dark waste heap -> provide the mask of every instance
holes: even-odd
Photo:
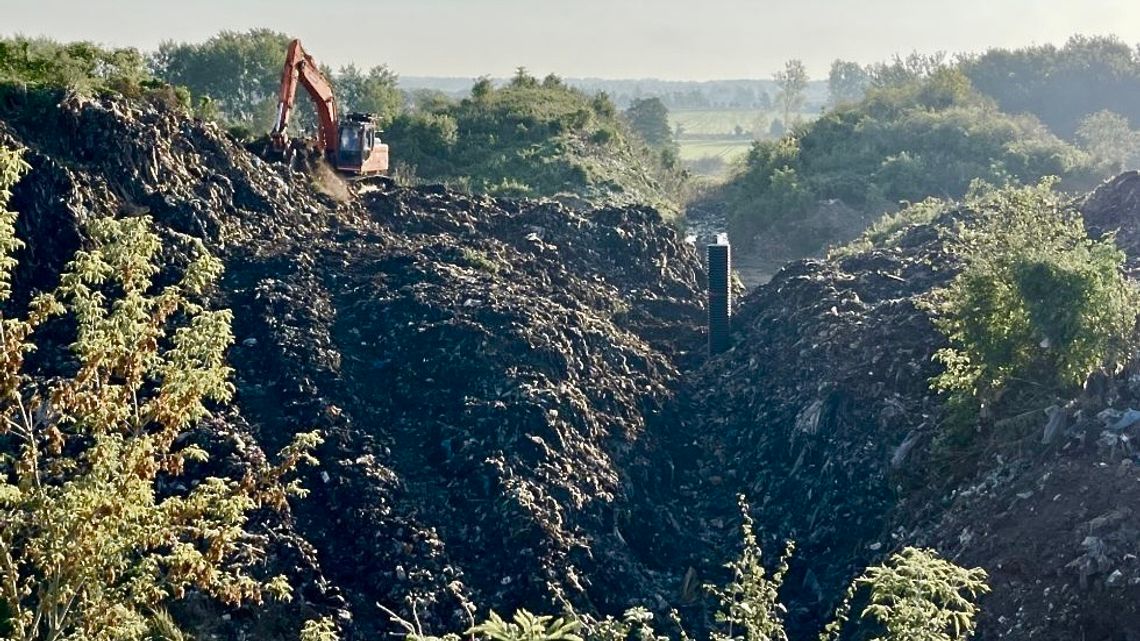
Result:
[[[333,613],[350,638],[370,638],[392,627],[377,602],[410,617],[410,601],[433,633],[468,625],[468,607],[557,611],[567,602],[580,612],[616,613],[633,604],[680,609],[699,629],[712,610],[699,585],[723,579],[720,565],[738,550],[735,494],[748,495],[770,560],[790,537],[800,544],[784,593],[795,638],[826,617],[850,577],[904,545],[928,545],[963,565],[986,567],[995,592],[983,602],[980,637],[990,639],[1130,638],[1140,636],[1139,479],[1130,445],[1136,426],[1105,436],[1105,424],[1140,406],[1140,368],[1132,367],[1084,399],[1058,399],[1068,421],[1048,445],[1037,432],[939,476],[929,453],[943,409],[926,382],[938,369],[930,357],[943,341],[915,301],[955,273],[937,231],[962,211],[904,231],[895,245],[839,258],[792,263],[735,309],[732,346],[725,354],[705,360],[703,268],[695,251],[652,210],[634,207],[577,211],[552,202],[497,200],[443,190],[354,187],[349,198],[334,198],[304,175],[259,161],[212,125],[192,121],[172,111],[119,100],[6,96],[0,107],[0,145],[25,148],[33,169],[14,191],[22,239],[15,302],[47,287],[83,241],[82,222],[92,216],[149,214],[169,241],[169,259],[179,260],[178,233],[201,237],[226,261],[226,277],[210,304],[235,310],[236,403],[192,434],[215,455],[203,473],[235,472],[300,431],[323,429],[322,465],[303,479],[313,493],[286,516],[261,515],[253,527],[268,540],[267,571],[288,572],[299,591],[294,603],[229,613],[195,599],[178,612],[209,636],[288,637],[302,617]],[[1080,204],[1091,231],[1116,233],[1133,266],[1140,260],[1140,174],[1124,174]],[[1049,418],[1041,411],[1017,419],[1044,428]],[[38,357],[49,368],[54,352],[47,345]]]
[[[292,572],[301,598],[280,616],[335,611],[344,627],[364,635],[388,623],[377,602],[409,615],[408,599],[415,599],[425,623],[455,628],[468,625],[467,604],[554,609],[564,601],[585,611],[621,609],[668,588],[672,575],[658,576],[625,538],[639,536],[643,523],[631,523],[633,487],[651,473],[654,444],[645,427],[668,403],[681,366],[701,356],[702,270],[697,255],[655,211],[639,207],[573,211],[557,203],[494,200],[435,189],[363,189],[346,203],[321,194],[304,175],[259,161],[211,125],[188,120],[174,112],[117,100],[64,99],[11,105],[0,120],[0,144],[26,149],[32,172],[17,186],[11,207],[20,212],[19,234],[28,241],[16,278],[17,299],[47,288],[82,241],[81,223],[92,216],[146,214],[154,218],[177,259],[176,232],[200,237],[224,259],[227,273],[211,304],[234,309],[236,344],[230,353],[238,394],[233,409],[202,428],[220,467],[279,449],[296,431],[323,429],[322,465],[303,480],[312,493],[285,521],[273,517],[260,526],[274,539],[272,570]],[[244,614],[211,630],[225,637],[249,622]]]

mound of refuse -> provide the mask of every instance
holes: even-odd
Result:
[[[1140,429],[1140,365],[1094,379],[1081,396],[1000,420],[1027,427],[1016,440],[973,453],[969,461],[935,460],[931,453],[946,409],[927,382],[939,369],[930,356],[945,343],[917,301],[957,273],[939,232],[969,212],[962,209],[901,231],[887,246],[790,264],[743,299],[735,312],[732,349],[711,359],[704,356],[704,275],[700,257],[654,210],[642,206],[574,209],[558,202],[494,199],[429,187],[403,188],[367,183],[330,185],[254,157],[212,124],[189,120],[178,111],[131,101],[31,94],[0,103],[0,145],[23,149],[32,169],[13,191],[21,239],[13,305],[53,286],[66,261],[85,244],[83,223],[95,216],[152,216],[176,265],[184,234],[200,238],[226,262],[226,276],[208,303],[234,309],[236,400],[191,435],[214,455],[207,471],[236,473],[304,431],[322,430],[321,465],[303,475],[311,494],[284,515],[259,515],[252,526],[265,542],[267,572],[286,572],[299,588],[293,603],[233,612],[199,598],[177,612],[207,638],[280,637],[313,613],[334,614],[348,638],[371,638],[393,628],[383,605],[436,631],[462,629],[488,608],[615,613],[636,604],[661,612],[677,606],[697,630],[712,615],[700,584],[720,579],[739,542],[736,495],[748,497],[766,551],[774,555],[788,538],[799,544],[783,594],[795,639],[825,620],[852,576],[907,544],[932,547],[959,564],[986,568],[994,591],[982,603],[979,638],[1031,639],[1140,637],[1139,469],[1132,443]],[[1115,178],[1078,203],[1093,234],[1113,233],[1134,271],[1140,263],[1140,173]]]
[[[211,124],[191,121],[176,111],[114,99],[61,98],[0,108],[0,145],[24,149],[32,170],[16,187],[11,206],[20,213],[18,234],[27,242],[16,277],[16,301],[51,287],[62,266],[83,243],[82,222],[93,216],[147,214],[168,238],[182,233],[202,238],[225,261],[226,273],[210,304],[234,309],[235,406],[199,430],[224,461],[240,466],[240,452],[275,451],[296,433],[320,428],[326,435],[318,467],[303,479],[312,493],[287,516],[261,524],[275,542],[268,563],[302,582],[292,612],[335,611],[344,629],[366,636],[391,625],[378,603],[411,617],[410,603],[424,624],[454,629],[468,624],[470,607],[555,609],[569,603],[583,611],[617,611],[660,591],[667,581],[632,543],[649,524],[631,520],[631,485],[650,474],[655,443],[645,426],[670,404],[680,369],[701,357],[702,269],[697,253],[652,209],[633,207],[575,211],[554,202],[497,200],[434,189],[356,185],[348,201],[328,196],[304,175],[259,161]],[[249,613],[212,630],[230,639]]]
[[[791,263],[743,300],[735,315],[733,348],[688,375],[678,398],[678,433],[692,434],[692,462],[680,486],[690,519],[706,530],[705,541],[731,542],[733,495],[743,492],[751,504],[767,551],[778,553],[785,538],[798,542],[787,585],[790,630],[803,636],[828,619],[846,585],[864,568],[906,545],[930,546],[961,565],[986,568],[994,592],[984,599],[978,638],[1026,639],[1131,638],[1140,633],[1139,516],[1132,505],[1140,498],[1140,480],[1131,443],[1140,429],[1140,366],[1133,365],[1117,375],[1097,378],[1079,399],[1056,399],[1055,405],[995,420],[1020,437],[962,455],[969,460],[934,460],[930,454],[947,411],[928,383],[941,369],[931,357],[945,342],[918,300],[954,277],[957,261],[946,253],[940,233],[971,213],[960,209],[927,224],[907,227],[893,243],[857,253]],[[1140,260],[1140,173],[1127,173],[1112,180],[1076,203],[1092,235],[1113,233],[1133,270]]]

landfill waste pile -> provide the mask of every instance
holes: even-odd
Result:
[[[210,471],[232,470],[283,445],[296,433],[319,428],[327,438],[317,454],[322,465],[302,477],[311,494],[284,517],[267,516],[256,526],[268,539],[268,571],[287,573],[297,585],[294,603],[221,615],[202,599],[182,612],[215,638],[237,638],[252,631],[287,630],[314,613],[333,615],[348,638],[369,638],[393,626],[378,604],[421,621],[431,629],[464,629],[489,607],[508,612],[521,605],[552,611],[570,603],[582,611],[618,611],[664,589],[673,576],[661,576],[639,556],[638,537],[669,525],[632,519],[635,485],[653,469],[654,443],[645,426],[669,404],[681,369],[701,359],[702,269],[696,252],[652,209],[632,207],[577,212],[554,202],[512,201],[463,195],[436,188],[404,189],[357,184],[347,202],[331,197],[303,174],[266,163],[245,151],[214,125],[190,120],[176,110],[117,99],[10,97],[0,109],[0,146],[23,149],[32,169],[16,187],[10,207],[19,212],[18,233],[29,245],[19,256],[15,301],[51,287],[64,264],[83,244],[83,222],[95,216],[150,215],[167,241],[170,261],[177,262],[179,233],[202,238],[226,263],[225,277],[209,304],[234,310],[236,402],[194,434],[214,455]]]
[[[778,555],[786,538],[797,542],[787,586],[790,629],[801,637],[829,618],[845,585],[865,567],[906,545],[929,546],[960,565],[987,569],[993,593],[983,599],[978,639],[1140,638],[1140,516],[1134,506],[1140,495],[1140,476],[1132,444],[1140,430],[1140,366],[1133,364],[1114,377],[1100,376],[1082,396],[1015,416],[996,416],[998,426],[1023,425],[1025,435],[949,460],[932,458],[931,449],[946,413],[941,400],[928,385],[941,368],[931,357],[945,342],[918,299],[951,280],[957,268],[939,235],[971,213],[961,208],[928,224],[906,227],[890,245],[790,264],[743,300],[734,317],[734,347],[689,375],[679,395],[674,449],[688,446],[694,457],[681,478],[678,517],[707,532],[703,540],[730,542],[732,494],[743,492],[751,503],[767,552]],[[1140,263],[1140,172],[1118,176],[1076,203],[1093,235],[1113,232],[1133,269]]]
[[[798,546],[783,593],[793,639],[818,630],[852,577],[906,545],[930,546],[961,565],[986,568],[994,592],[982,600],[979,639],[1140,638],[1140,476],[1132,444],[1140,430],[1140,365],[1092,380],[1081,396],[1000,420],[1024,425],[1026,435],[949,462],[931,454],[945,410],[928,382],[940,369],[930,356],[945,342],[917,300],[951,280],[957,268],[939,233],[970,212],[960,209],[900,231],[888,245],[788,264],[735,309],[732,347],[714,358],[705,357],[703,268],[698,253],[651,209],[633,206],[580,210],[550,201],[503,200],[426,187],[412,189],[365,183],[335,186],[256,158],[215,127],[161,106],[116,99],[14,94],[0,99],[0,146],[23,149],[32,169],[13,191],[20,238],[13,305],[52,287],[66,261],[84,245],[84,222],[96,216],[150,215],[165,240],[168,262],[179,264],[185,235],[201,238],[225,261],[226,275],[207,303],[234,310],[235,401],[187,437],[213,454],[194,474],[238,474],[303,431],[324,431],[319,467],[303,472],[311,496],[294,502],[290,514],[260,514],[251,526],[265,543],[264,574],[285,572],[297,588],[294,601],[233,611],[194,596],[175,611],[202,638],[290,638],[303,618],[333,615],[346,639],[371,639],[396,630],[381,605],[436,632],[464,629],[489,609],[616,614],[635,604],[661,613],[676,607],[698,633],[715,611],[701,585],[725,579],[723,564],[740,549],[736,494],[747,495],[769,562],[794,538]],[[1140,173],[1109,181],[1078,204],[1094,234],[1114,233],[1134,269],[1140,264]],[[33,358],[49,371],[65,347],[49,335]]]

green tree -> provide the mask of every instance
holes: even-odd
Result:
[[[1140,123],[1140,50],[1114,36],[1073,36],[1062,47],[1043,45],[1011,50],[992,49],[980,55],[967,57],[961,65],[979,91],[994,98],[1002,109],[1009,113],[1033,113],[1058,135],[1071,139],[1088,114],[1108,110],[1122,115],[1134,123]]]
[[[516,68],[515,74],[510,81],[510,86],[514,88],[537,88],[539,85],[537,78],[530,74],[528,70],[524,65]]]
[[[976,628],[976,618],[979,611],[977,600],[991,590],[986,583],[987,574],[982,568],[966,569],[942,559],[934,551],[908,547],[893,555],[884,564],[870,568],[852,583],[834,619],[821,636],[821,641],[837,641],[846,622],[852,602],[860,592],[866,592],[868,602],[860,618],[874,621],[880,628],[879,633],[871,637],[871,641],[962,641],[971,637]]]
[[[777,98],[777,102],[783,113],[782,122],[789,128],[793,116],[803,106],[805,99],[805,92],[809,78],[804,65],[801,60],[793,59],[788,61],[783,69],[775,73],[774,78],[780,90]]]
[[[362,73],[355,65],[350,64],[340,68],[339,72],[329,76],[334,86],[340,107],[345,112],[356,112],[377,114],[381,124],[386,125],[392,121],[402,106],[403,97],[397,85],[399,77],[386,66],[375,66],[366,73]]]
[[[866,70],[857,63],[836,59],[831,65],[828,78],[829,104],[833,107],[857,102],[862,99],[870,83],[870,76]]]
[[[253,29],[247,32],[223,31],[202,43],[177,43],[170,41],[161,43],[157,52],[151,56],[150,63],[155,75],[166,82],[187,87],[194,96],[209,96],[215,103],[219,111],[229,123],[243,125],[257,131],[268,130],[272,125],[287,47],[291,39],[288,35],[267,29]]]
[[[193,588],[232,604],[260,600],[268,594],[287,599],[290,589],[284,578],[258,579],[239,559],[258,559],[257,543],[245,529],[246,515],[260,506],[283,508],[288,496],[303,493],[296,483],[281,484],[282,477],[301,461],[312,461],[309,451],[319,440],[315,433],[302,435],[282,452],[280,465],[255,467],[243,479],[206,478],[191,489],[170,490],[158,482],[185,476],[187,465],[207,460],[207,452],[178,438],[210,413],[206,406],[227,401],[233,392],[224,355],[232,340],[229,310],[210,310],[195,301],[219,278],[222,266],[197,240],[182,238],[193,257],[175,284],[157,286],[161,243],[147,218],[94,219],[86,226],[91,246],[79,252],[63,273],[57,290],[34,297],[23,316],[14,313],[9,295],[14,253],[23,243],[15,237],[15,213],[4,210],[12,183],[24,168],[17,154],[0,148],[0,437],[0,608],[4,638],[16,641],[96,640],[140,640],[147,635],[153,614],[166,602]],[[64,317],[74,324],[73,366],[67,374],[37,372],[25,364],[25,356],[36,347],[35,334],[48,320]]]
[[[494,85],[490,78],[486,76],[482,76],[476,80],[471,89],[471,96],[474,101],[482,101],[490,97],[494,91]]]
[[[668,110],[660,99],[656,97],[635,100],[623,114],[626,120],[637,134],[648,144],[653,147],[660,148],[670,147],[673,143],[672,133],[668,118]]]
[[[1132,129],[1127,118],[1106,109],[1089,115],[1082,120],[1076,132],[1076,136],[1081,145],[1095,157],[1109,164],[1114,172],[1128,167],[1135,166],[1140,158],[1140,133]]]
[[[950,392],[953,400],[971,401],[975,407],[983,407],[995,400],[1012,381],[1024,381],[1045,390],[1073,390],[1094,370],[1105,365],[1112,366],[1130,353],[1139,300],[1136,289],[1123,275],[1124,255],[1110,239],[1089,239],[1081,220],[1048,181],[1036,186],[983,191],[972,195],[967,202],[975,220],[962,226],[948,248],[961,257],[964,266],[948,287],[933,292],[928,304],[938,328],[950,343],[935,356],[947,369],[931,383],[938,389]]]

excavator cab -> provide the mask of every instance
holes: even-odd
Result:
[[[376,125],[376,118],[369,114],[350,113],[340,121],[338,134],[339,142],[333,160],[337,169],[351,174],[370,175],[386,172],[388,168],[388,145],[381,142],[379,136],[380,132]]]

